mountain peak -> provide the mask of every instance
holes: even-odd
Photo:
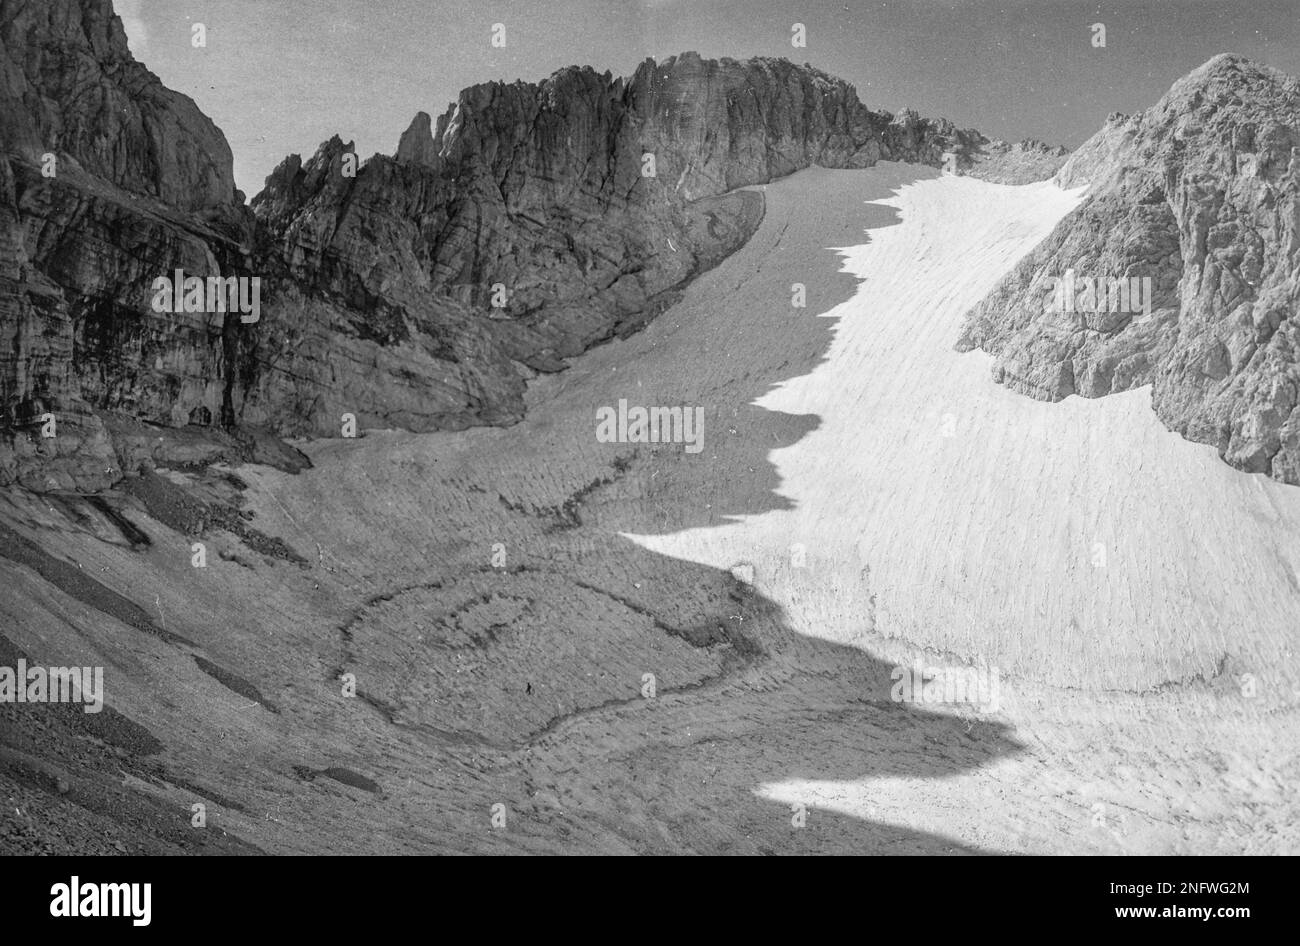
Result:
[[[982,348],[997,356],[995,377],[1022,392],[1053,400],[1073,394],[1095,398],[1151,384],[1155,412],[1168,427],[1196,441],[1213,444],[1230,465],[1300,484],[1300,369],[1293,354],[1300,349],[1300,325],[1294,317],[1300,293],[1294,250],[1295,221],[1300,218],[1300,80],[1238,55],[1221,53],[1177,81],[1154,107],[1132,116],[1113,115],[1060,169],[1056,181],[1067,188],[1089,184],[1086,198],[992,295],[969,315],[959,346]],[[1115,286],[1145,285],[1140,312],[1113,304],[1085,312],[1044,310],[1043,287],[1073,268],[1086,278],[1103,277]]]
[[[1281,127],[1286,117],[1300,113],[1300,80],[1240,55],[1221,52],[1173,83],[1167,93],[1149,110],[1131,115],[1111,113],[1105,126],[1074,153],[1057,174],[1056,181],[1066,188],[1090,182],[1097,186],[1106,175],[1127,173],[1127,166],[1149,162],[1153,154],[1181,151],[1192,139],[1204,139],[1210,155],[1216,141],[1238,142],[1249,150],[1254,144],[1241,136],[1246,129],[1265,131]],[[1142,155],[1128,146],[1139,138],[1146,143]],[[1217,151],[1221,160],[1229,161],[1231,148]],[[1280,140],[1273,142],[1285,151],[1290,146]]]
[[[1222,53],[1216,55],[1175,82],[1162,101],[1184,101],[1208,90],[1216,88],[1248,90],[1264,86],[1277,86],[1296,85],[1297,80],[1278,70],[1238,54]]]
[[[434,166],[436,154],[431,115],[424,111],[418,111],[405,133],[401,136],[395,156],[399,160],[429,166]]]

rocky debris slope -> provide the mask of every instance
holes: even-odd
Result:
[[[1037,140],[1029,139],[1015,143],[993,140],[980,143],[963,155],[970,162],[967,168],[962,160],[957,165],[966,175],[996,183],[1012,185],[1022,185],[1051,178],[1063,165],[1068,155],[1068,150],[1060,146],[1051,146]]]
[[[1296,850],[1295,745],[1294,662],[1284,659],[1300,607],[1277,550],[1300,525],[1300,491],[1248,479],[1168,435],[1132,397],[1048,405],[995,390],[977,361],[945,350],[964,313],[1077,202],[1048,184],[1020,190],[944,179],[915,166],[885,165],[859,172],[808,171],[769,186],[761,229],[739,252],[687,288],[681,306],[626,341],[591,350],[571,372],[537,379],[525,420],[507,430],[312,442],[313,473],[293,478],[264,469],[137,477],[120,496],[67,497],[0,489],[0,522],[47,552],[0,537],[0,663],[104,665],[106,708],[98,715],[0,705],[0,848],[61,853],[232,848],[280,853],[596,852],[653,853],[949,852],[972,848],[1030,853],[1278,853]],[[627,396],[646,404],[706,404],[705,454],[694,459],[678,444],[607,444],[591,437],[591,407]],[[984,705],[894,702],[893,671],[919,662],[946,678],[956,664],[1000,668],[999,713]],[[797,318],[770,302],[807,278],[811,310],[842,318]],[[1088,458],[1093,413],[1107,414],[1121,448]],[[1096,537],[1111,549],[1104,583],[1089,563]],[[1145,452],[1173,476],[1131,475]],[[1185,553],[1193,532],[1217,536],[1198,556]],[[194,540],[207,543],[208,568],[191,567]],[[193,804],[206,805],[208,830],[191,829]],[[791,805],[806,806],[806,828],[791,831]],[[489,826],[496,803],[509,811],[506,830]],[[1242,674],[1258,679],[1257,697],[1242,699]]]
[[[525,380],[611,337],[636,331],[677,298],[684,284],[743,245],[762,217],[762,195],[736,190],[810,166],[865,167],[883,159],[917,162],[978,173],[1049,174],[1057,155],[1019,151],[947,122],[869,111],[843,81],[783,60],[709,61],[692,54],[642,64],[629,80],[569,67],[540,83],[487,84],[469,88],[437,123],[419,113],[394,154],[359,162],[352,146],[331,138],[306,162],[293,155],[274,172],[250,209],[233,186],[231,151],[221,133],[188,98],[168,90],[132,57],[110,0],[0,1],[0,481],[40,489],[102,489],[143,463],[263,457],[302,463],[266,440],[269,435],[337,435],[348,413],[359,425],[428,430],[516,422],[522,415]],[[188,277],[233,276],[260,280],[260,317],[247,322],[223,311],[154,312],[154,280],[180,270]]]
[[[1072,394],[1096,397],[1151,384],[1153,407],[1164,424],[1189,439],[1214,445],[1228,464],[1300,484],[1300,326],[1295,317],[1300,295],[1300,81],[1240,57],[1220,54],[1178,82],[1154,108],[1135,116],[1112,115],[1104,128],[1067,161],[1056,177],[1063,187],[1091,184],[1085,201],[968,316],[958,346],[962,351],[978,347],[996,355],[994,379],[1032,397],[1057,400]],[[1150,281],[1150,298],[1127,303],[1109,283],[1090,300],[1077,293],[1074,311],[1060,302],[1050,306],[1054,283],[1072,269],[1078,277]]]

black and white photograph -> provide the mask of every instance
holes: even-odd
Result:
[[[463,855],[1271,856],[1300,854],[1300,13],[1295,0],[848,0],[0,0],[0,854],[95,863],[26,908],[55,917],[147,916],[140,896],[107,897],[111,857]],[[1152,881],[1238,881],[1187,861]],[[1228,882],[1209,922],[1241,931]]]

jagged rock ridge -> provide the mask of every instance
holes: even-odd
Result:
[[[740,186],[767,182],[806,166],[865,167],[885,158],[939,164],[950,150],[969,165],[986,158],[984,137],[906,112],[897,117],[867,110],[850,85],[808,67],[770,59],[708,61],[688,53],[659,63],[648,60],[627,80],[581,66],[562,69],[541,83],[488,83],[467,89],[434,126],[426,112],[418,114],[392,157],[374,156],[350,179],[342,172],[352,147],[332,139],[305,164],[293,156],[274,172],[252,204],[268,240],[264,255],[283,263],[291,280],[319,296],[341,298],[368,315],[367,326],[397,341],[416,323],[453,345],[474,327],[476,350],[501,354],[486,361],[494,385],[491,409],[475,406],[479,420],[518,415],[518,368],[549,371],[602,339],[633,330],[673,300],[673,290],[744,243],[760,219],[759,195],[731,193]],[[647,154],[654,160],[653,176],[646,176]]]

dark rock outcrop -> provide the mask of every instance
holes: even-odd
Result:
[[[47,153],[55,153],[73,167],[138,194],[147,194],[178,210],[203,215],[229,207],[235,195],[231,151],[223,135],[191,99],[164,87],[158,78],[131,57],[121,23],[107,0],[28,2],[6,0],[0,7],[0,135],[6,152],[36,163]]]
[[[1104,128],[1068,160],[1056,177],[1065,188],[1091,182],[1085,201],[969,315],[958,347],[964,350],[979,347],[996,355],[995,379],[1030,396],[1053,400],[1073,394],[1095,397],[1150,384],[1154,410],[1168,427],[1192,440],[1213,444],[1230,465],[1300,484],[1300,325],[1295,317],[1300,299],[1300,81],[1239,57],[1220,54],[1178,82],[1155,107],[1137,116],[1112,115]],[[1150,306],[1084,305],[1086,311],[1048,311],[1049,281],[1073,269],[1079,276],[1150,279]]]
[[[130,57],[122,27],[107,1],[28,3],[0,0],[0,329],[0,484],[15,481],[37,489],[103,487],[120,475],[120,463],[102,415],[118,411],[168,426],[183,425],[195,404],[221,405],[226,343],[222,316],[158,316],[149,309],[151,281],[178,268],[199,276],[234,272],[249,265],[253,221],[233,183],[231,153],[223,136],[189,99],[169,90]],[[47,413],[55,419],[57,436],[41,437]]]

